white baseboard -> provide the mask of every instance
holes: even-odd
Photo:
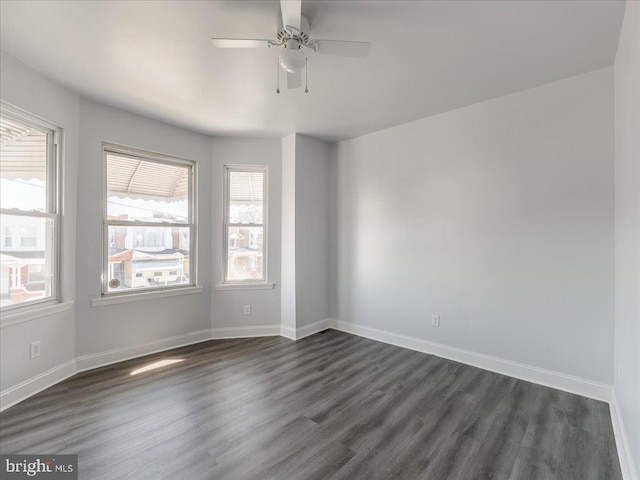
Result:
[[[618,408],[617,399],[614,387],[612,394],[610,405],[610,410],[611,418],[616,444],[622,475],[624,480],[639,480],[640,478],[636,469],[630,446],[619,407]]]
[[[233,327],[215,328],[211,329],[211,339],[221,339],[242,338],[251,337],[272,336],[276,336],[280,335],[281,328],[280,325],[267,325],[263,326],[247,326]]]
[[[211,340],[211,330],[207,329],[199,331],[158,340],[130,347],[121,348],[78,357],[76,359],[77,372],[80,372],[101,367],[142,356],[204,341]]]
[[[0,412],[42,391],[72,376],[76,373],[76,367],[75,358],[38,375],[2,391],[0,394]]]
[[[296,340],[296,329],[291,327],[284,326],[280,326],[280,335],[291,340]]]
[[[317,321],[313,323],[296,329],[296,340],[298,340],[325,330],[331,327],[332,320],[326,317],[325,319]]]
[[[77,373],[135,358],[209,340],[269,336],[276,336],[281,334],[281,325],[268,325],[266,326],[251,326],[208,329],[158,340],[138,345],[127,347],[81,356],[51,369],[5,390],[0,393],[0,411],[10,407],[72,376]]]
[[[587,397],[610,403],[612,387],[608,385],[508,360],[411,337],[398,334],[374,328],[366,327],[344,321],[332,319],[330,322],[331,328],[375,340],[413,350],[438,356],[487,370]]]
[[[413,350],[438,356],[535,383],[581,395],[610,403],[612,420],[621,466],[625,480],[638,480],[625,431],[611,386],[507,360],[382,330],[333,319],[325,319],[297,329],[275,325],[220,328],[208,329],[154,341],[145,344],[82,356],[58,366],[1,392],[0,397],[0,412],[29,397],[79,372],[178,347],[214,339],[235,338],[279,335],[295,340],[314,334],[326,329],[331,328],[386,343]]]
[[[122,348],[79,357],[76,359],[78,372],[92,369],[154,353],[160,352],[179,347],[210,340],[267,336],[280,335],[280,325],[268,325],[266,326],[249,326],[214,328],[189,333],[130,347]]]
[[[326,318],[327,319],[320,320],[308,325],[302,326],[304,327],[295,328],[284,326],[280,326],[280,335],[291,340],[298,340],[330,328],[332,324],[332,319]]]
[[[212,328],[189,333],[130,347],[115,349],[76,358],[78,372],[89,370],[153,353],[163,352],[170,349],[207,341],[208,340],[220,340],[228,338],[264,337],[280,334],[280,325],[265,325],[263,326],[235,327]]]

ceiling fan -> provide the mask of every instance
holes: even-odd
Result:
[[[309,35],[310,27],[309,21],[301,13],[301,0],[280,0],[281,12],[276,19],[276,40],[256,39],[211,38],[213,46],[219,48],[282,48],[278,60],[278,75],[280,67],[287,73],[287,88],[292,89],[300,88],[302,84],[302,70],[306,70],[307,60],[304,50],[308,49],[320,54],[324,54],[363,58],[368,56],[371,44],[367,42],[344,41],[311,39]],[[278,87],[276,92],[280,93],[278,76]],[[308,93],[306,86],[304,91]]]

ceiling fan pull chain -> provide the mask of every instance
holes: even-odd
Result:
[[[308,93],[308,60],[305,56],[305,93]]]
[[[280,93],[279,82],[279,74],[280,68],[279,63],[279,59],[275,59],[277,60],[277,86],[276,93],[278,94]]]

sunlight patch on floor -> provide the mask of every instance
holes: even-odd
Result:
[[[184,361],[184,359],[167,359],[154,362],[143,367],[133,370],[129,375],[134,375],[157,369],[165,366]]]

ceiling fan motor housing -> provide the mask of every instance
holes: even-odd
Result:
[[[309,33],[310,25],[308,20],[305,16],[301,16],[300,23],[300,31],[293,34],[293,35],[285,29],[285,25],[283,25],[283,21],[282,14],[277,15],[276,28],[276,36],[279,43],[285,43],[289,39],[294,39],[304,45],[308,43],[310,38]]]

